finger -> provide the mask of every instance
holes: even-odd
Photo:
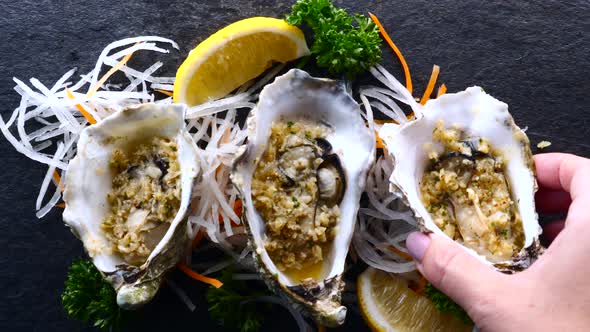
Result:
[[[409,251],[418,263],[418,269],[434,286],[449,296],[470,313],[471,317],[481,315],[477,311],[483,308],[481,304],[492,300],[497,294],[496,289],[506,283],[505,277],[480,261],[454,242],[441,236],[433,234],[426,235],[415,231],[407,237],[406,243]]]
[[[581,193],[576,196],[571,195],[573,200],[568,210],[566,219],[565,223],[565,227],[567,227],[574,224],[583,225],[590,231],[590,215],[589,211],[590,205],[590,168],[587,171],[578,173],[586,177],[586,181],[580,180],[572,186],[575,187],[575,192],[581,192],[585,189],[588,193]],[[586,184],[586,187],[581,187]]]
[[[549,214],[556,213],[566,213],[571,203],[571,199],[570,194],[564,191],[557,191],[549,189],[542,188],[535,194],[535,199],[537,207],[540,212]]]
[[[545,154],[539,154],[534,156],[537,175],[537,180],[542,187],[554,190],[563,190],[572,194],[571,190],[572,180],[577,170],[590,166],[590,160],[570,154],[556,153],[549,153]],[[571,199],[574,199],[573,194]]]
[[[548,247],[559,234],[563,229],[565,225],[565,221],[563,220],[557,220],[559,221],[554,221],[546,224],[543,226],[542,241],[544,246]]]

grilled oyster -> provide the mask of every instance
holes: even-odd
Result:
[[[374,134],[366,126],[357,104],[338,81],[314,78],[302,71],[293,69],[261,91],[259,103],[248,118],[248,144],[238,153],[231,177],[243,200],[245,223],[248,227],[253,254],[267,285],[277,293],[287,297],[294,305],[327,326],[341,325],[345,318],[346,308],[339,303],[343,286],[342,275],[366,174],[373,161],[375,145]]]
[[[117,303],[124,308],[133,309],[146,303],[153,298],[159,287],[164,273],[176,264],[188,248],[190,238],[187,215],[193,184],[200,170],[196,153],[196,146],[184,128],[185,106],[175,105],[160,106],[153,104],[144,104],[125,109],[108,117],[98,124],[87,127],[80,136],[77,156],[70,162],[66,173],[64,199],[66,206],[63,216],[64,221],[81,241],[97,268],[117,291]]]
[[[455,94],[448,94],[428,102],[416,120],[403,125],[385,124],[379,133],[396,163],[390,179],[392,192],[402,197],[412,209],[422,229],[446,236],[460,243],[472,254],[488,264],[506,272],[522,270],[530,265],[543,250],[538,239],[541,232],[534,204],[534,195],[537,189],[534,164],[527,136],[514,122],[506,104],[495,99],[477,86]]]

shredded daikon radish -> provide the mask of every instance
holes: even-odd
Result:
[[[406,253],[405,240],[410,231],[417,230],[414,219],[408,208],[404,206],[400,199],[389,192],[389,177],[393,169],[393,163],[390,157],[384,155],[378,159],[368,175],[365,191],[369,200],[359,210],[356,228],[353,238],[353,244],[356,252],[361,259],[370,266],[389,272],[398,273],[403,273],[415,270],[415,263],[389,249],[389,247],[393,247],[397,250]]]
[[[211,265],[204,271],[201,274],[206,276],[220,271],[226,268],[235,264],[237,262],[233,259],[227,259],[229,260],[224,260],[220,262],[217,262]]]
[[[186,293],[169,278],[166,281],[167,284],[175,293],[187,307],[192,313],[196,308],[196,307],[192,301]]]
[[[53,176],[56,167],[50,164],[47,172],[42,183],[39,194],[36,201],[36,211],[41,209],[42,200],[45,196],[50,182]],[[59,142],[54,158],[54,160],[58,160],[62,158],[64,153],[65,153],[64,148],[64,144],[61,142]]]
[[[192,204],[193,212],[190,218],[194,234],[199,226],[204,228],[210,240],[216,242],[227,250],[232,250],[232,245],[227,239],[235,235],[245,234],[245,230],[242,226],[240,219],[234,210],[234,205],[237,193],[230,180],[231,166],[236,153],[245,142],[247,135],[246,129],[241,127],[237,120],[239,114],[245,115],[253,109],[258,97],[257,91],[271,80],[283,69],[284,65],[279,65],[269,70],[262,78],[247,83],[225,98],[207,102],[190,108],[187,114],[188,121],[187,128],[197,143],[202,175],[202,181],[195,185]]]
[[[114,49],[122,47],[127,45],[139,43],[156,42],[167,43],[171,44],[174,48],[179,49],[179,46],[172,40],[156,36],[142,36],[136,37],[128,38],[114,42],[106,46],[101,53],[93,70],[90,75],[90,89],[95,85],[98,80],[99,75],[100,71],[106,60],[110,52]],[[121,57],[127,54],[120,52],[116,54]],[[165,49],[164,52],[168,52]],[[113,66],[111,63],[109,66]]]
[[[47,214],[61,197],[61,189],[56,191],[45,206],[41,207],[41,203],[49,191],[48,184],[54,169],[65,170],[69,161],[75,154],[78,135],[89,123],[76,107],[77,103],[97,121],[127,106],[147,101],[154,101],[154,95],[145,88],[147,82],[160,82],[173,83],[173,78],[152,76],[163,64],[157,61],[146,69],[139,70],[131,68],[127,65],[122,67],[121,71],[131,76],[129,85],[121,85],[95,86],[105,66],[113,66],[123,57],[134,52],[149,51],[168,53],[166,49],[157,46],[156,43],[166,43],[178,48],[173,41],[161,37],[145,36],[121,40],[110,44],[103,50],[91,72],[81,76],[75,81],[76,68],[70,69],[57,80],[50,88],[34,77],[29,80],[30,86],[20,79],[12,78],[16,85],[14,89],[21,97],[19,107],[13,111],[6,123],[0,115],[0,130],[9,142],[21,153],[34,160],[49,165],[49,170],[42,183],[39,196],[36,202],[37,217],[41,217]],[[75,100],[67,98],[66,87],[70,90]],[[87,87],[86,91],[97,91],[89,96],[80,90]],[[51,152],[48,148],[57,143],[57,149]],[[121,91],[122,86],[127,87]]]
[[[378,104],[383,107],[378,109],[383,112],[387,116],[393,119],[399,123],[403,123],[407,122],[407,118],[403,111],[395,102],[395,101],[385,94],[374,88],[360,89],[360,94],[377,99],[380,102],[374,102],[370,104],[373,105]]]
[[[365,194],[368,199],[362,201],[359,209],[356,228],[353,237],[353,243],[355,251],[364,262],[375,268],[394,273],[403,273],[415,271],[415,264],[411,259],[405,246],[405,241],[409,233],[418,230],[417,224],[412,212],[400,199],[389,192],[389,178],[393,170],[393,160],[385,150],[385,155],[378,158],[368,175],[365,188]],[[420,115],[423,107],[414,99],[409,91],[392,75],[379,64],[369,70],[375,78],[386,87],[361,87],[358,92],[365,112],[372,112],[373,108],[397,123],[402,124],[407,122],[408,118],[397,102],[408,105],[416,116]],[[370,129],[376,130],[381,126],[374,122],[372,117],[365,116]]]
[[[417,108],[419,111],[421,108],[408,90],[391,74],[380,65],[378,64],[370,69],[371,74],[389,88],[393,94],[399,96],[399,98],[394,96],[394,98],[398,98],[398,100],[412,107],[415,113]]]
[[[172,84],[166,84],[154,83],[149,86],[153,89],[157,89],[167,91],[173,91],[174,85]]]

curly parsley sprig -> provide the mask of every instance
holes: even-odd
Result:
[[[456,317],[466,324],[473,325],[473,322],[464,309],[457,304],[450,298],[432,285],[433,284],[428,283],[425,289],[425,296],[431,300],[435,306],[440,312],[449,314]]]
[[[232,279],[233,271],[230,269],[225,269],[219,279],[223,282],[223,286],[219,288],[209,287],[206,296],[211,318],[217,321],[226,328],[240,329],[241,332],[254,332],[259,330],[264,320],[265,309],[268,309],[268,305],[252,301],[262,296],[269,295],[269,291],[264,291],[254,290],[243,281]]]
[[[330,0],[299,0],[293,6],[291,12],[286,18],[287,22],[292,25],[308,25],[314,32],[314,41],[310,52],[316,56],[318,66],[326,68],[333,74],[344,74],[347,78],[352,79],[358,74],[367,70],[381,60],[380,38],[377,26],[369,18],[358,14],[351,16],[343,9],[335,7]]]
[[[122,328],[124,323],[130,317],[130,312],[122,309],[116,304],[116,293],[112,286],[105,281],[100,273],[91,261],[87,260],[75,260],[70,267],[68,276],[65,282],[65,288],[62,294],[62,303],[66,313],[71,317],[80,321],[93,323],[97,327],[106,330],[117,330]]]

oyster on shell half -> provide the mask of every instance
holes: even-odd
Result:
[[[515,124],[506,104],[487,94],[480,87],[471,87],[462,92],[444,95],[428,102],[414,120],[402,125],[384,124],[379,133],[394,161],[394,169],[390,178],[390,190],[399,196],[412,208],[420,229],[448,237],[460,243],[471,254],[499,270],[508,273],[521,270],[529,266],[543,250],[538,238],[542,231],[535,208],[534,195],[537,189],[534,164],[529,141],[525,133]]]
[[[233,168],[231,178],[243,201],[245,223],[249,233],[249,241],[258,267],[269,288],[283,296],[297,308],[327,326],[342,325],[346,315],[346,308],[340,304],[343,285],[342,274],[355,223],[360,197],[363,191],[367,172],[374,160],[375,142],[374,133],[367,128],[358,105],[346,91],[342,83],[334,80],[314,78],[304,71],[293,69],[278,78],[262,90],[258,104],[248,118],[248,142],[237,155]]]
[[[200,171],[194,142],[185,129],[184,118],[186,107],[182,105],[167,105],[144,104],[126,108],[83,130],[79,139],[77,155],[68,165],[65,181],[64,199],[66,206],[63,216],[64,221],[81,241],[96,267],[117,292],[117,303],[123,308],[134,309],[150,301],[158,290],[164,274],[177,263],[186,252],[190,242],[190,230],[187,217],[193,184]]]

